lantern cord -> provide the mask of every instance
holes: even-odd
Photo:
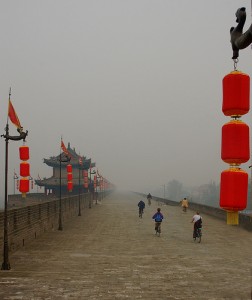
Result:
[[[239,59],[237,58],[235,59],[233,59],[234,65],[234,71],[237,71],[237,65],[239,61]]]

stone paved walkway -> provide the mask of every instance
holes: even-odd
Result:
[[[194,212],[190,211],[183,213],[179,207],[162,205],[161,209],[165,217],[162,227],[161,237],[157,237],[154,232],[154,225],[151,217],[158,207],[158,203],[153,201],[151,207],[147,206],[142,219],[137,218],[137,203],[142,198],[133,194],[120,194],[114,193],[103,200],[103,202],[86,211],[82,215],[63,225],[63,231],[55,231],[46,233],[36,240],[10,256],[11,271],[0,271],[0,299],[34,299],[38,300],[45,299],[86,299],[91,300],[102,299],[106,300],[123,299],[163,300],[168,299],[250,299],[252,254],[252,233],[238,227],[228,226],[223,222],[211,217],[203,215],[203,234],[202,243],[195,243],[192,238],[192,229],[191,218]]]

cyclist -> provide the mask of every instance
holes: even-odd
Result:
[[[151,205],[151,201],[152,197],[150,193],[147,195],[148,205]]]
[[[180,201],[183,212],[184,211],[185,213],[188,207],[189,206],[188,201],[186,197],[185,197]]]
[[[196,239],[197,235],[197,230],[202,228],[202,218],[199,213],[198,210],[195,215],[193,217],[191,223],[194,223],[193,238]]]
[[[164,218],[160,208],[157,208],[157,212],[153,215],[152,219],[156,220],[155,221],[155,227],[156,235],[159,227],[159,233],[161,233],[161,223],[163,219]]]
[[[138,204],[139,210],[139,217],[143,217],[142,216],[145,206],[145,204],[143,200],[140,200]]]

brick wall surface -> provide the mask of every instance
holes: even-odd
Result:
[[[58,229],[59,217],[59,207],[60,201],[58,199],[44,202],[19,208],[8,209],[8,239],[9,251],[14,251],[23,246],[31,240],[36,238],[44,232],[49,230]],[[79,208],[79,194],[71,197],[61,198],[62,224],[73,217],[78,216]],[[81,210],[88,209],[93,205],[93,197],[90,193],[80,195],[80,202]],[[0,247],[3,248],[4,230],[4,212],[0,211]]]

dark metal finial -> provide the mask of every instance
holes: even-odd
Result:
[[[246,21],[246,7],[242,7],[237,10],[236,14],[236,22],[239,24],[235,27],[231,27],[230,31],[231,39],[231,43],[233,51],[233,55],[232,59],[237,59],[239,56],[239,51],[240,49],[244,49],[249,46],[252,42],[252,23],[250,26],[248,30],[244,33],[243,32],[243,28]]]

